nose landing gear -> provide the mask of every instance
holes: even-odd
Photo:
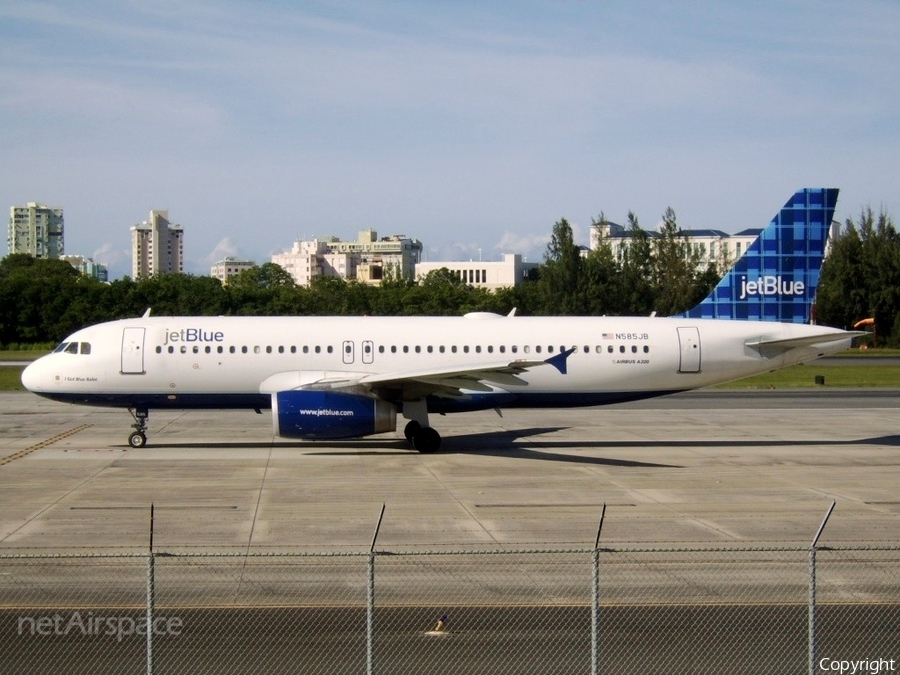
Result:
[[[135,422],[132,427],[135,431],[130,434],[128,438],[129,445],[133,448],[140,448],[145,446],[147,441],[146,432],[147,420],[149,416],[149,409],[139,408],[128,408]]]

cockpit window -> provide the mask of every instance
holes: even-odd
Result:
[[[91,354],[91,344],[86,342],[63,342],[54,349],[53,353],[60,353],[79,354],[87,355]]]

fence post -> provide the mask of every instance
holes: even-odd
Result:
[[[147,563],[146,611],[146,671],[147,675],[153,675],[153,637],[155,590],[155,562],[153,550],[154,510],[154,506],[151,502],[150,517],[150,528],[149,547]]]
[[[812,541],[809,551],[809,588],[808,611],[808,675],[816,675],[817,669],[817,622],[816,599],[816,561],[817,543],[837,502],[833,501]]]
[[[599,616],[600,579],[599,572],[599,565],[600,555],[599,544],[606,508],[605,501],[603,504],[594,548],[592,552],[592,594],[591,617],[592,628],[591,637],[591,671],[592,675],[598,675],[599,671],[599,651],[600,647],[599,638],[600,617]]]
[[[374,614],[375,592],[375,544],[379,532],[385,509],[385,504],[383,503],[373,536],[368,557],[367,601],[366,610],[366,669],[367,675],[373,675],[374,671]]]

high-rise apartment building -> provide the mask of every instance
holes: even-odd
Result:
[[[64,254],[64,226],[63,209],[48,206],[30,201],[26,206],[11,206],[8,230],[8,250],[10,254],[19,253],[29,254],[36,258],[49,259],[57,259]]]
[[[181,225],[170,223],[167,210],[152,210],[148,221],[131,227],[133,260],[132,270],[134,279],[140,279],[159,274],[183,272],[183,230]]]

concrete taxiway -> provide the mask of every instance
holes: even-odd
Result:
[[[603,503],[608,505],[600,543],[611,545],[808,545],[833,499],[838,503],[820,544],[893,544],[900,541],[900,390],[816,390],[770,392],[715,390],[603,408],[493,411],[432,418],[445,439],[441,452],[425,456],[412,451],[398,433],[350,441],[306,443],[273,438],[270,414],[247,411],[152,411],[146,448],[132,449],[125,443],[131,421],[127,411],[60,405],[26,393],[0,393],[0,551],[43,550],[147,550],[150,503],[155,504],[154,545],[157,550],[367,551],[382,503],[387,505],[376,547],[383,550],[438,550],[593,546]]]

